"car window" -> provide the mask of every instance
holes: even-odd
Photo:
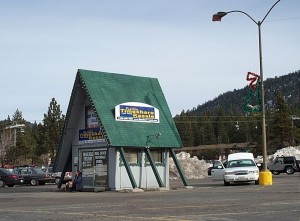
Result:
[[[294,158],[290,157],[286,157],[285,159],[284,157],[284,163],[287,164],[293,164],[294,162]]]
[[[14,174],[16,173],[8,169],[2,168],[1,167],[0,171],[7,174],[12,175],[10,174]]]
[[[238,167],[242,167],[255,166],[255,164],[253,160],[249,159],[244,159],[242,160],[233,160],[228,162],[227,167],[228,168]]]
[[[32,171],[36,173],[45,173],[42,169],[36,168],[31,168]]]
[[[276,157],[275,163],[279,163],[282,164],[283,162],[283,158],[282,157],[278,157],[277,159]]]
[[[31,171],[27,169],[21,169],[20,172],[20,174],[25,174],[23,175],[30,174],[31,174]]]
[[[215,161],[213,165],[213,169],[218,169],[218,165],[219,166],[223,167],[221,162],[219,161]]]
[[[48,169],[48,173],[53,173],[53,168],[49,167]]]

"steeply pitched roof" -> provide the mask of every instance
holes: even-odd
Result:
[[[148,141],[148,146],[153,147],[160,147],[175,148],[182,147],[181,140],[165,98],[157,78],[142,77],[93,71],[79,69],[77,73],[85,90],[100,121],[107,135],[109,144],[112,146],[123,146],[144,147]],[[158,123],[127,122],[115,120],[115,114],[114,110],[115,106],[126,102],[138,102],[148,104],[158,109],[160,113],[160,122]],[[159,132],[162,136],[156,136]]]

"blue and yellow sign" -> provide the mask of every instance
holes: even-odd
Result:
[[[126,102],[128,103],[123,103],[116,106],[115,109],[115,119],[118,121],[125,121],[138,122],[159,123],[159,113],[158,109],[150,105],[142,103],[134,102]]]
[[[102,130],[98,127],[99,128],[91,128],[83,129],[79,130],[79,143],[88,143],[103,142],[105,141],[105,137]]]

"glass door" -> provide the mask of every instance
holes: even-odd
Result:
[[[80,165],[82,173],[84,186],[102,187],[106,187],[107,185],[107,149],[97,149],[93,150],[80,150],[81,165]]]

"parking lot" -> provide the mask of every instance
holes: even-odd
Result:
[[[180,180],[170,180],[170,190],[165,190],[161,191],[155,190],[140,192],[132,192],[128,191],[116,192],[77,192],[73,193],[65,192],[57,189],[55,185],[31,186],[19,186],[12,188],[5,187],[0,189],[0,221],[39,220],[105,220],[109,221],[122,220],[126,221],[131,220],[178,220],[182,221],[195,220],[204,221],[227,220],[242,220],[246,221],[261,220],[270,221],[279,220],[300,221],[300,172],[293,175],[282,174],[278,176],[273,176],[273,185],[264,187],[252,184],[243,184],[239,185],[223,186],[223,182],[212,182],[210,178],[198,180],[189,180],[190,185],[194,188],[185,188]]]

